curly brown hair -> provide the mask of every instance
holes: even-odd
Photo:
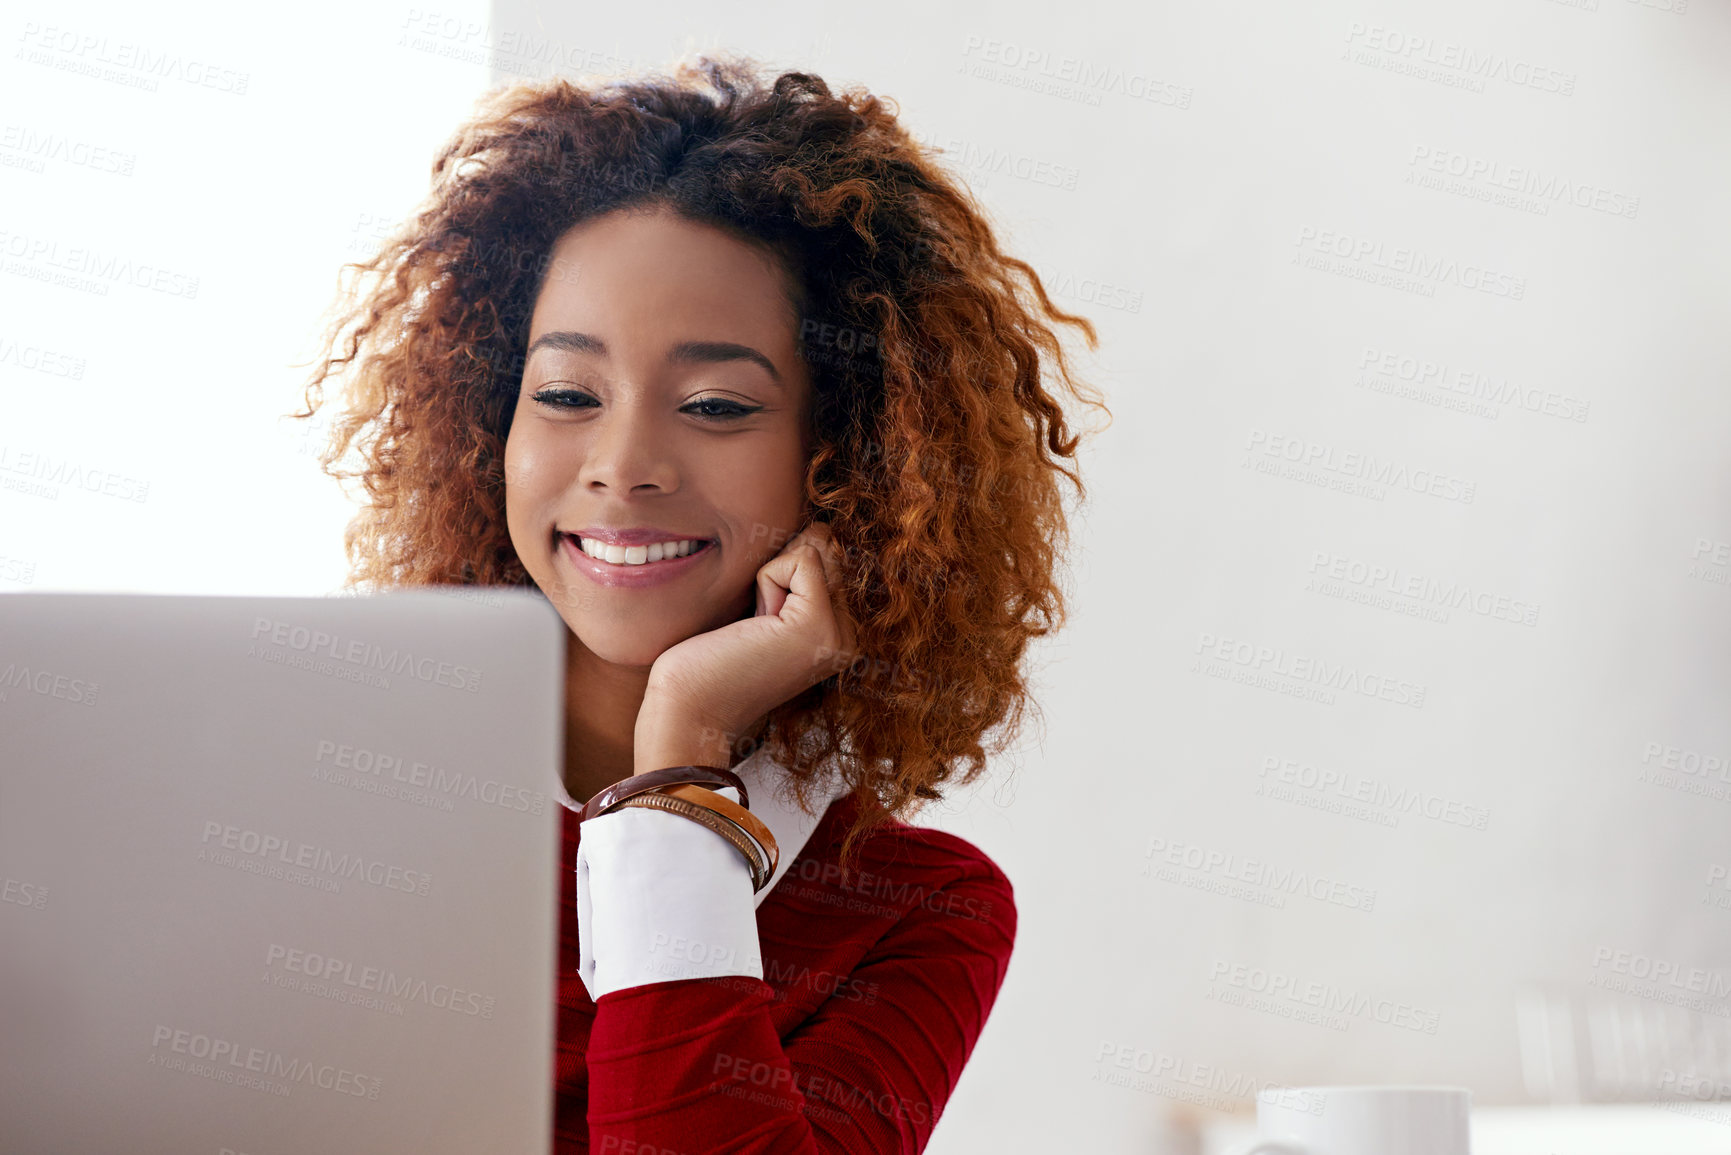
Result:
[[[423,205],[368,261],[350,263],[299,418],[317,413],[326,379],[352,363],[345,400],[319,462],[332,478],[361,478],[367,499],[345,534],[350,587],[496,584],[534,587],[507,537],[504,464],[531,316],[556,238],[575,224],[622,207],[660,204],[780,254],[800,293],[798,346],[812,379],[815,448],[804,478],[811,515],[828,521],[846,571],[837,595],[858,626],[854,664],[772,711],[757,738],[790,773],[802,807],[813,772],[834,756],[861,808],[843,843],[843,857],[872,828],[982,774],[989,754],[981,738],[998,730],[990,754],[1004,751],[1032,700],[1021,666],[1028,642],[1062,626],[1066,610],[1056,568],[1069,534],[1057,474],[1085,493],[1073,460],[1079,439],[1041,377],[1049,364],[1069,392],[1110,414],[1096,390],[1076,382],[1051,322],[1076,325],[1097,349],[1092,323],[1055,307],[1031,266],[1002,252],[980,205],[896,119],[896,104],[855,86],[835,94],[818,75],[788,70],[765,84],[750,58],[704,56],[666,76],[522,83],[492,91],[437,155]],[[361,468],[338,467],[353,450]]]

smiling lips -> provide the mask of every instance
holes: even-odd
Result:
[[[576,535],[566,535],[575,541],[579,549],[589,557],[612,565],[637,566],[685,557],[712,543],[705,539],[688,538],[647,544],[629,545],[612,544]]]
[[[660,541],[626,544],[602,541],[595,537],[561,532],[560,551],[572,565],[596,584],[613,588],[642,588],[672,580],[701,564],[719,548],[713,539],[691,538],[669,538]],[[643,530],[633,535],[626,531],[620,531],[607,536],[649,536]]]

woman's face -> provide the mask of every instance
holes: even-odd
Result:
[[[558,238],[532,316],[528,353],[506,449],[506,504],[509,535],[529,574],[585,648],[609,663],[647,667],[671,645],[754,613],[756,572],[804,525],[805,416],[811,383],[796,350],[796,319],[783,269],[773,257],[721,231],[666,212],[625,210],[586,221]],[[688,556],[627,565],[672,549],[646,546],[683,539],[704,543]],[[578,542],[621,543],[611,560],[589,558]]]

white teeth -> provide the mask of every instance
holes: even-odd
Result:
[[[702,544],[698,539],[687,539],[676,542],[656,543],[646,546],[633,546],[625,547],[604,544],[593,540],[579,538],[580,547],[586,555],[616,565],[641,565],[688,555]]]

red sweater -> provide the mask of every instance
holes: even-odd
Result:
[[[554,1119],[555,1155],[692,1155],[713,1150],[797,1154],[922,1152],[987,1018],[1007,970],[1017,924],[1011,884],[980,849],[951,834],[894,821],[863,842],[856,867],[844,880],[838,864],[840,840],[858,805],[851,796],[834,801],[795,860],[756,911],[764,976],[668,980],[613,991],[592,1002],[579,976],[574,864],[580,835],[576,812],[564,811]]]

